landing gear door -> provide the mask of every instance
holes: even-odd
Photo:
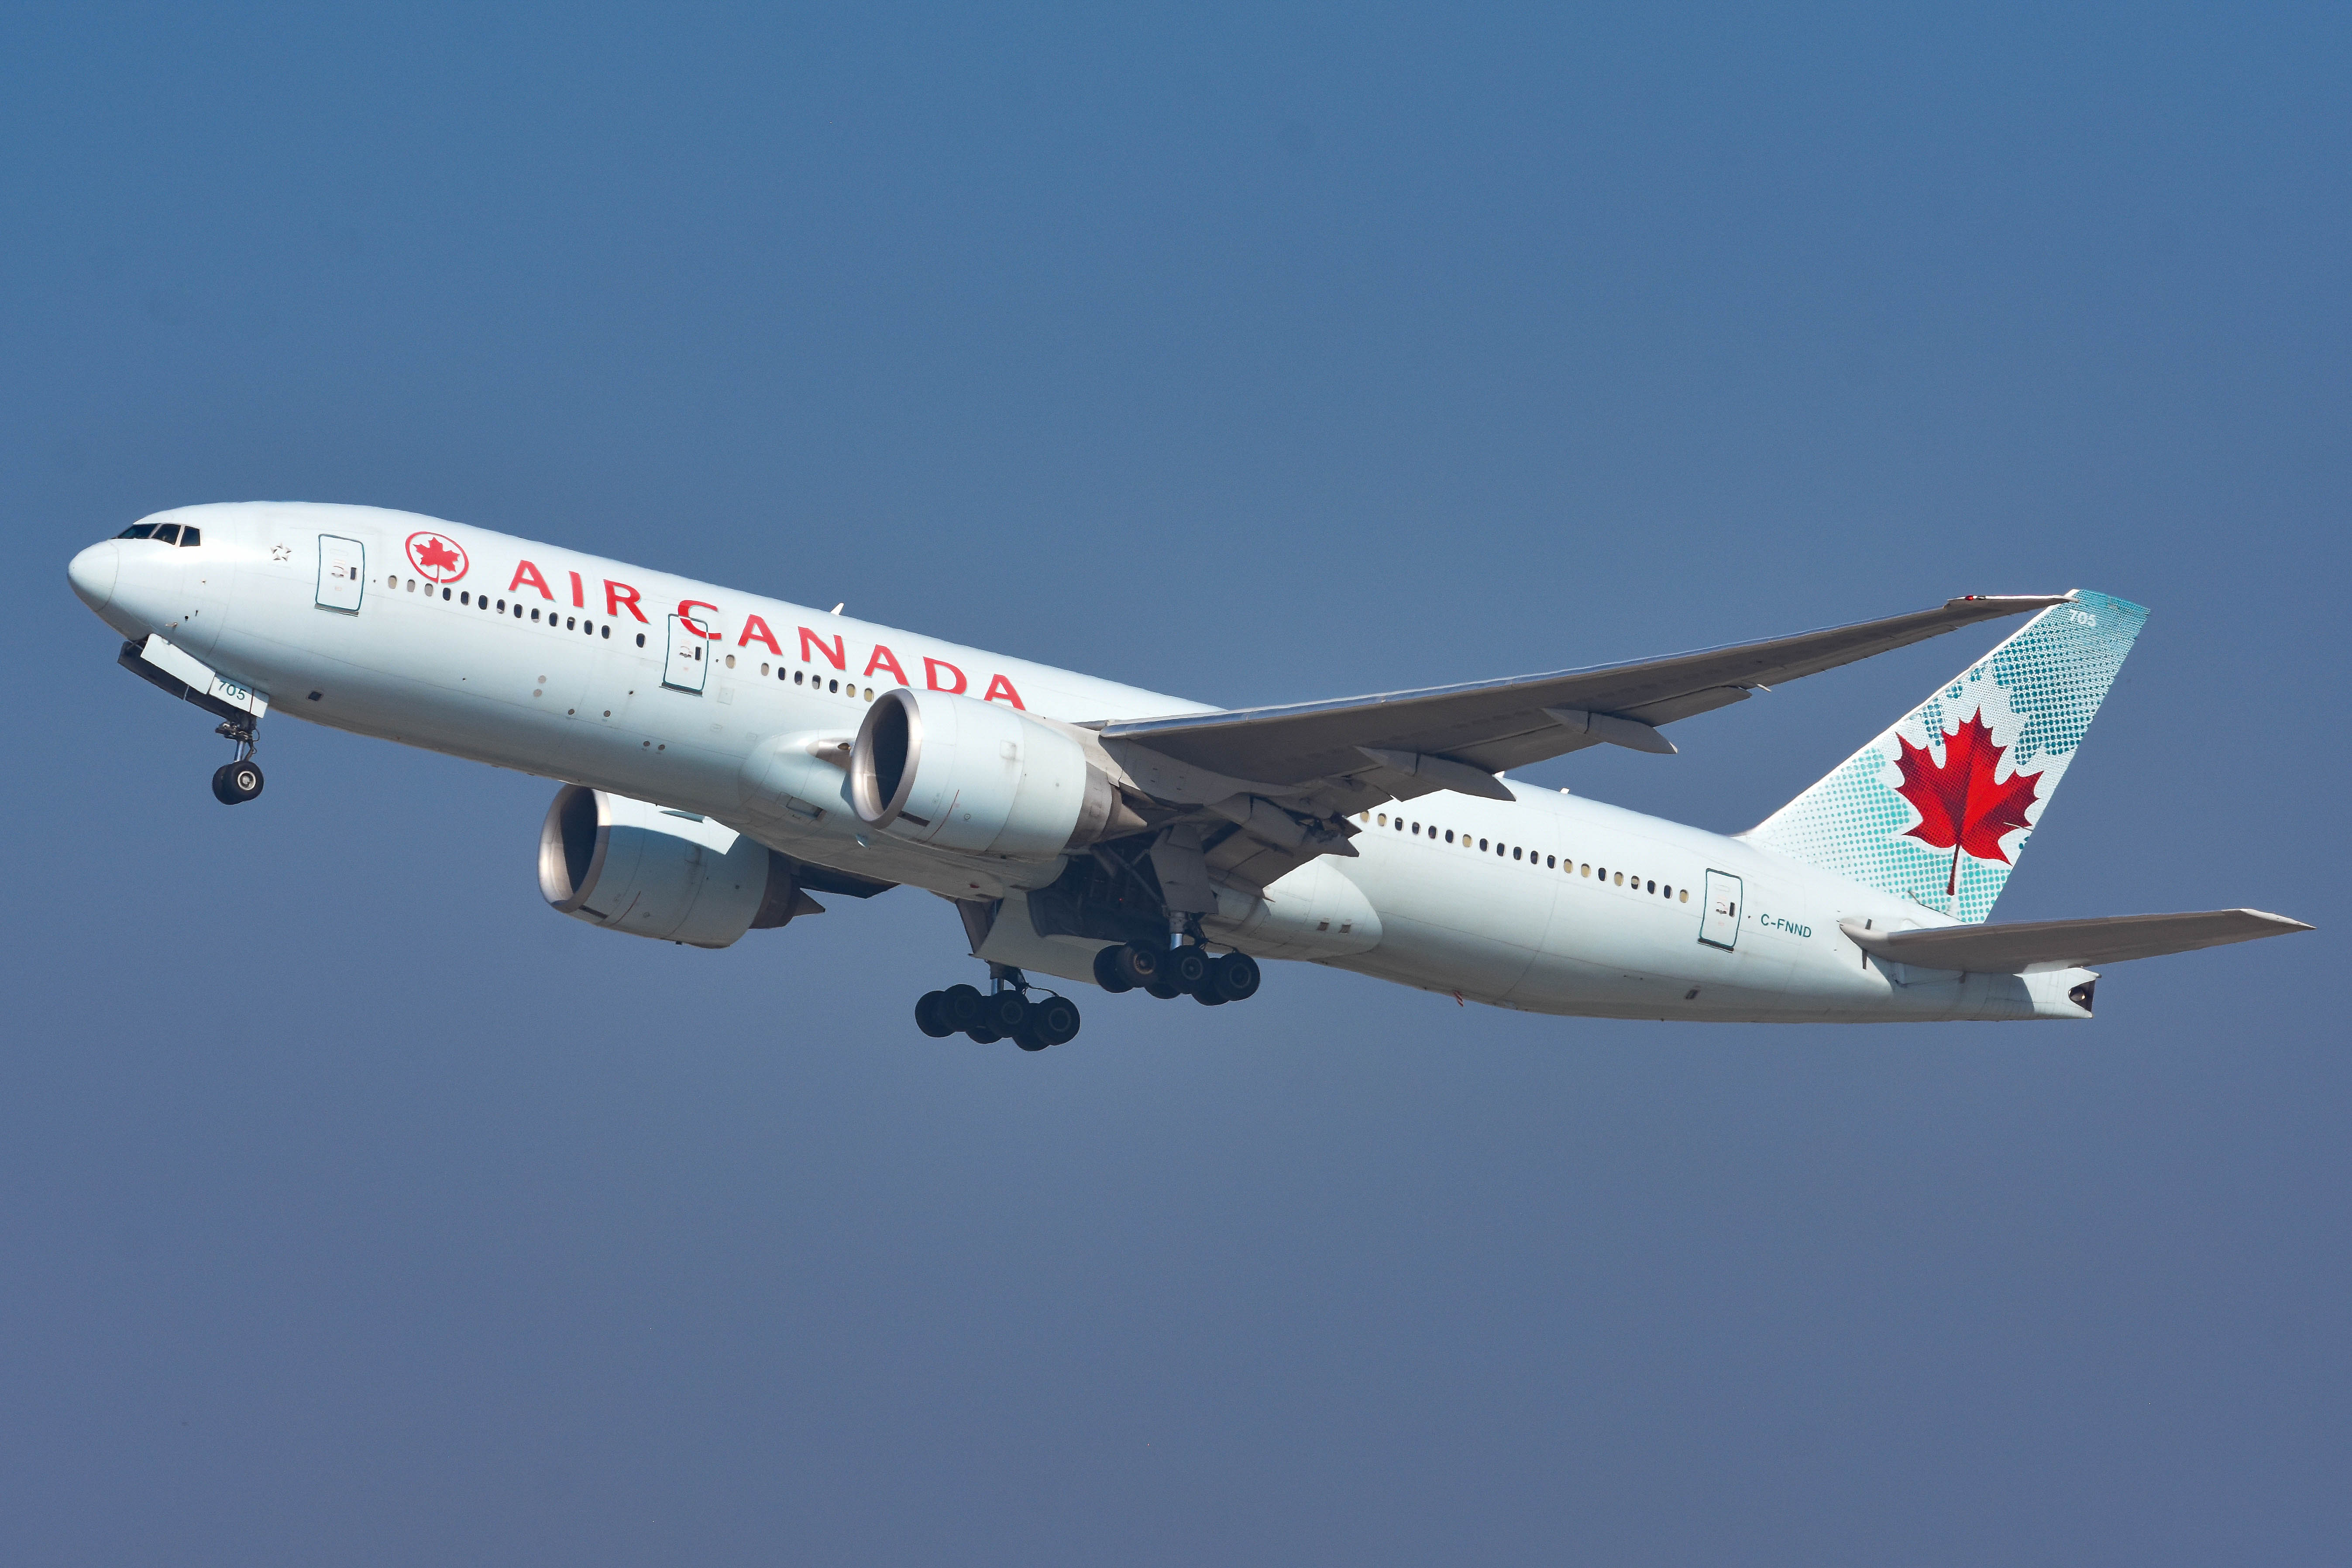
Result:
[[[667,647],[662,684],[671,689],[700,694],[704,690],[708,672],[707,640],[692,621],[674,613],[667,620]]]
[[[316,601],[318,607],[355,615],[360,611],[365,579],[364,545],[360,542],[337,536],[320,535]]]
[[[1742,880],[1737,876],[1710,869],[1706,873],[1705,900],[1699,942],[1728,951],[1734,949],[1739,923],[1739,906],[1742,900]]]

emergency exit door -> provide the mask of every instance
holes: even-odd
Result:
[[[700,694],[704,690],[708,672],[707,640],[691,621],[674,613],[667,619],[667,641],[663,684],[671,689]]]
[[[365,578],[364,545],[360,542],[337,536],[320,535],[315,602],[319,607],[356,615],[361,607]]]
[[[1734,950],[1739,923],[1739,906],[1742,900],[1742,882],[1739,877],[1710,869],[1706,873],[1705,903],[1699,937],[1700,942],[1727,950]]]

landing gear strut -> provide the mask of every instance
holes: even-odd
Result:
[[[249,802],[262,792],[265,781],[262,772],[252,760],[257,737],[252,723],[232,720],[219,725],[215,732],[236,743],[236,759],[216,770],[211,782],[215,797],[226,805]]]
[[[991,963],[991,991],[984,993],[966,984],[924,994],[914,1008],[917,1026],[928,1037],[943,1038],[961,1032],[976,1042],[985,1044],[1009,1038],[1025,1051],[1041,1051],[1076,1037],[1082,1025],[1078,1008],[1070,999],[1049,993],[1032,998],[1027,978],[1017,967]]]

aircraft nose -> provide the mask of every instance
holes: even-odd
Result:
[[[117,541],[108,540],[86,548],[74,557],[68,566],[69,580],[76,594],[95,612],[103,612],[111,601],[118,579],[121,548]]]

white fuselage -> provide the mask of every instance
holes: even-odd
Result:
[[[823,742],[851,738],[875,694],[899,686],[966,691],[1071,724],[1209,710],[1202,704],[463,525],[381,509],[251,502],[157,514],[203,528],[199,549],[117,540],[103,597],[83,584],[109,564],[84,554],[75,581],[109,623],[133,639],[153,633],[294,717],[697,813],[727,823],[794,858],[963,900],[1007,899],[1054,881],[1065,863],[947,853],[863,829]],[[1478,1002],[1543,1013],[1626,1017],[1833,1021],[2086,1016],[2065,995],[2083,970],[2020,976],[1908,971],[1868,958],[1840,932],[1841,920],[1888,928],[1950,924],[1948,918],[1725,837],[1570,795],[1512,784],[1509,802],[1438,792],[1358,818],[1354,858],[1326,856],[1273,884],[1264,900],[1225,891],[1207,936],[1265,958],[1297,957]],[[1020,913],[983,954],[1079,978],[1095,943],[1036,937]],[[321,535],[360,545],[358,610],[321,608]],[[663,684],[673,612],[707,632],[701,691]],[[464,575],[437,586],[409,555],[409,539],[425,529],[463,549]]]

